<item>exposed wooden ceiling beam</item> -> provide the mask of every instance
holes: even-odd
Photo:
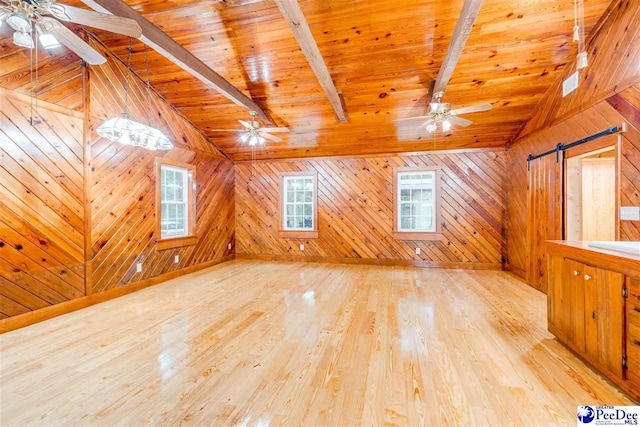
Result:
[[[446,55],[435,82],[433,93],[444,92],[462,52],[481,7],[483,0],[465,0],[462,10],[455,27]]]
[[[317,45],[302,11],[297,0],[274,0],[277,6],[289,25],[303,53],[314,72],[332,107],[339,122],[346,122],[347,120],[344,107],[340,96],[335,86],[328,69],[321,55]]]
[[[268,115],[260,108],[258,104],[239,90],[160,29],[121,0],[82,0],[82,2],[96,11],[132,19],[138,22],[142,30],[141,40],[166,58],[209,86],[236,104],[250,111],[255,111],[260,119],[266,124],[274,124]]]

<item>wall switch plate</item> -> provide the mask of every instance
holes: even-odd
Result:
[[[639,221],[640,221],[640,207],[628,206],[623,206],[625,207],[620,207],[620,220]]]
[[[137,263],[136,267],[136,271],[137,273],[141,273],[142,271],[142,263]]]
[[[579,75],[577,70],[575,73],[574,73],[565,80],[563,82],[563,97],[565,97],[566,96],[572,92],[577,89],[579,82]]]
[[[304,244],[300,244],[300,250],[303,251],[305,250],[305,248]]]
[[[228,245],[228,250],[231,250],[232,249],[232,245],[230,242]]]
[[[415,253],[419,255],[421,253],[421,249],[418,247],[415,248]]]
[[[179,255],[175,255],[174,259],[174,263],[177,263],[175,264],[179,263]]]

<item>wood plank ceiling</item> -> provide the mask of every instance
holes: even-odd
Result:
[[[575,52],[575,44],[570,40],[573,21],[573,0],[485,0],[465,48],[445,93],[444,101],[458,107],[488,102],[494,106],[492,111],[466,116],[475,123],[467,129],[457,128],[436,137],[416,129],[420,123],[405,122],[395,123],[393,119],[426,114],[429,84],[436,76],[443,61],[463,0],[408,0],[401,2],[374,0],[301,0],[300,5],[338,90],[342,93],[349,123],[340,124],[287,23],[273,0],[179,1],[127,0],[129,4],[254,100],[273,118],[276,125],[287,126],[293,131],[279,144],[270,143],[255,150],[256,158],[271,158],[404,152],[460,148],[503,147],[517,135],[543,95]],[[236,119],[248,119],[248,113],[155,52],[150,52],[151,81],[155,89],[235,160],[252,158],[251,148],[240,143],[237,133],[216,132],[212,129],[241,129]],[[590,30],[609,4],[610,0],[585,0],[585,29]],[[110,33],[97,32],[98,37],[120,57],[125,58],[128,40]],[[145,58],[142,44],[134,40],[132,67],[144,76]]]

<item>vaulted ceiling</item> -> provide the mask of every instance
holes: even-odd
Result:
[[[466,116],[474,122],[472,126],[434,135],[415,130],[420,123],[394,122],[395,119],[426,114],[430,80],[436,78],[462,7],[463,0],[300,0],[300,5],[337,89],[342,93],[348,118],[347,123],[339,123],[313,72],[300,49],[292,32],[273,0],[232,0],[222,1],[180,0],[126,0],[126,2],[259,104],[273,119],[275,125],[289,127],[291,131],[280,144],[270,142],[256,149],[256,158],[268,158],[385,153],[464,148],[499,147],[514,139],[525,122],[533,113],[540,99],[575,53],[575,44],[571,40],[574,0],[485,0],[444,96],[454,108],[489,102],[494,110]],[[157,53],[150,50],[151,83],[156,90],[232,158],[238,160],[252,158],[251,147],[241,144],[237,133],[217,132],[213,129],[241,129],[237,119],[248,119],[248,113]],[[610,0],[585,0],[585,24],[587,32],[594,26],[609,4]],[[94,33],[121,58],[126,59],[128,40],[104,31]],[[131,68],[145,76],[145,56],[142,44],[134,39]],[[81,6],[78,0],[68,3]]]

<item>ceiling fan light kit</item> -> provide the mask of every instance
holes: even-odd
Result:
[[[18,46],[28,48],[30,49],[34,48],[34,42],[31,33],[24,32],[20,31],[15,31],[13,37],[13,43]]]

